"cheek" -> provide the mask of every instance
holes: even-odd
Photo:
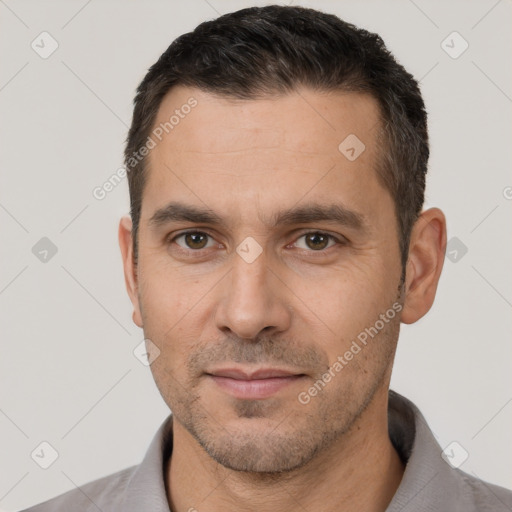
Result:
[[[155,271],[147,270],[140,273],[140,299],[145,337],[150,339],[156,344],[160,351],[160,357],[152,365],[152,370],[160,373],[164,371],[175,373],[184,370],[184,361],[195,345],[201,339],[202,323],[196,316],[201,310],[201,304],[205,298],[205,291],[211,287],[210,278],[206,279],[202,282],[198,279],[184,278],[179,271],[163,271],[162,267],[154,265],[152,269],[159,269]]]
[[[139,265],[140,269],[139,276],[140,295],[145,321],[145,325],[149,323],[153,327],[158,327],[160,331],[166,332],[179,325],[190,311],[205,298],[205,294],[214,284],[219,277],[210,272],[204,272],[199,273],[192,266],[173,262],[165,250],[161,250],[141,256]]]
[[[349,350],[353,341],[369,339],[366,329],[372,329],[377,321],[380,328],[380,316],[390,309],[396,301],[395,286],[395,276],[398,284],[399,276],[387,270],[384,260],[374,255],[360,258],[356,264],[356,258],[345,265],[321,273],[317,272],[315,277],[296,279],[293,291],[301,301],[297,301],[297,313],[307,325],[306,329],[312,339],[327,355],[331,362]],[[379,333],[385,331],[378,329]],[[386,330],[390,327],[386,324]]]
[[[305,306],[318,315],[328,328],[339,333],[341,325],[348,328],[352,325],[358,326],[363,320],[379,314],[383,305],[387,305],[386,301],[390,295],[391,279],[380,256],[373,249],[347,259],[341,264],[327,268],[317,269],[301,276],[295,276],[291,282],[292,288],[296,295]],[[344,328],[342,332],[347,332]]]

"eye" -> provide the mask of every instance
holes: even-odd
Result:
[[[300,249],[311,250],[316,252],[320,252],[337,244],[335,243],[341,244],[342,242],[335,237],[329,234],[321,232],[315,231],[302,234],[297,240],[305,239],[302,244],[297,241],[294,245],[300,248]]]
[[[310,252],[322,252],[334,245],[342,245],[346,242],[330,234],[318,231],[310,231],[299,236],[294,243],[287,247],[293,246]],[[207,233],[199,231],[187,231],[179,234],[173,237],[169,238],[168,243],[174,243],[185,250],[199,251],[203,249],[207,249],[216,246],[215,240]]]
[[[209,234],[203,232],[197,231],[190,231],[179,234],[171,240],[184,249],[188,249],[199,250],[211,247],[215,244],[212,238],[211,244],[207,246],[208,242],[208,238],[211,238]],[[183,239],[182,243],[177,241]]]

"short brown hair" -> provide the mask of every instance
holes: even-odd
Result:
[[[378,101],[382,118],[378,133],[380,157],[376,170],[379,178],[394,199],[404,279],[411,231],[423,205],[429,149],[426,112],[417,81],[394,58],[378,35],[356,27],[332,15],[308,8],[271,5],[243,9],[200,24],[192,31],[177,38],[151,67],[137,89],[132,124],[128,134],[125,155],[129,184],[135,261],[137,261],[137,236],[143,191],[147,169],[146,158],[134,159],[133,155],[145,144],[151,132],[162,100],[172,87],[178,85],[191,86],[216,95],[247,100],[291,92],[301,85],[320,91],[338,90],[367,93]]]

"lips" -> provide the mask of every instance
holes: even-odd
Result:
[[[213,370],[207,373],[207,374],[222,391],[227,393],[236,398],[243,399],[263,399],[268,398],[294,383],[302,380],[306,376],[303,374],[298,374],[288,370],[275,368],[264,368],[252,371],[238,368],[222,368],[224,369]]]
[[[222,369],[213,371],[209,373],[215,376],[224,377],[240,380],[259,380],[273,378],[288,377],[298,375],[289,371],[278,369],[269,368],[267,369],[261,369],[250,372],[235,368],[230,368],[228,369]]]

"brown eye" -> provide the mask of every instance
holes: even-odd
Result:
[[[308,250],[311,252],[321,252],[328,248],[341,243],[341,242],[331,235],[317,231],[312,231],[308,233],[305,233],[298,238],[294,245],[301,249]]]
[[[310,233],[305,235],[304,234],[305,238],[306,244],[310,249],[317,250],[322,250],[326,248],[329,242],[330,236],[320,233]]]
[[[206,234],[201,233],[187,233],[184,238],[187,246],[193,249],[201,249],[205,247],[207,240]]]
[[[210,237],[208,234],[201,232],[187,232],[179,235],[175,237],[173,241],[174,241],[181,247],[185,249],[191,249],[198,250],[206,248]],[[179,240],[184,240],[184,246],[181,242],[180,244]]]

